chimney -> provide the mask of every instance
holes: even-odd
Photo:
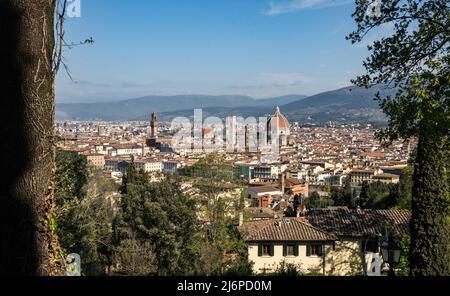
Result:
[[[283,172],[281,175],[281,191],[284,196],[285,190],[285,175]]]
[[[242,226],[244,222],[244,219],[243,212],[240,212],[239,215],[239,226]]]
[[[280,219],[276,219],[277,226],[280,227],[282,226],[282,220]]]

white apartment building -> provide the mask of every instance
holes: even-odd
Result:
[[[163,171],[163,162],[153,159],[144,159],[140,160],[136,160],[135,163],[134,161],[136,169],[143,170],[143,171],[148,173],[161,172]]]
[[[141,156],[143,151],[142,147],[136,144],[119,144],[115,145],[111,145],[110,154],[112,156],[121,156],[126,155]]]

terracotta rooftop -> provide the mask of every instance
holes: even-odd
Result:
[[[307,212],[306,217],[310,224],[323,230],[334,234],[340,237],[353,237],[376,236],[379,234],[384,234],[384,230],[385,224],[392,226],[395,232],[403,234],[408,232],[411,215],[408,210],[395,209],[383,210],[363,209],[365,210],[355,209],[349,209],[346,207],[336,207],[332,208],[311,210]]]
[[[256,193],[272,192],[276,191],[280,191],[280,189],[274,186],[254,186],[256,187],[251,187],[248,189]]]
[[[398,234],[404,234],[408,232],[409,228],[409,222],[411,215],[408,210],[393,209],[387,210],[362,210],[358,209],[352,210],[345,207],[332,207],[332,208],[312,210],[307,212],[306,217],[294,218],[273,219],[261,221],[255,221],[247,222],[238,228],[241,234],[246,241],[332,241],[341,238],[352,238],[377,237],[381,234],[384,234],[385,225],[389,225]]]
[[[238,228],[245,241],[320,241],[332,241],[337,239],[337,237],[333,235],[311,226],[305,218],[282,218],[284,219],[257,221],[248,222]]]
[[[250,216],[251,219],[273,219],[276,214],[276,212],[271,209],[267,208],[246,208],[245,211],[246,214]]]
[[[302,185],[306,183],[304,182],[303,182],[297,179],[293,178],[286,178],[286,182],[287,184],[285,185],[291,185],[289,184],[296,185]]]

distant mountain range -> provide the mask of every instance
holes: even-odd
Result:
[[[57,120],[101,120],[108,121],[131,120],[148,120],[150,112],[158,112],[161,120],[170,120],[178,116],[192,117],[194,108],[202,108],[204,116],[215,116],[223,118],[231,114],[244,117],[253,116],[266,116],[273,113],[276,105],[280,106],[281,110],[291,122],[297,121],[303,123],[318,123],[330,121],[345,122],[364,122],[381,123],[386,121],[385,117],[379,109],[378,104],[374,99],[376,92],[380,91],[384,95],[391,95],[393,90],[385,90],[379,87],[368,89],[356,87],[348,87],[326,92],[308,97],[301,95],[292,95],[258,100],[248,96],[233,95],[221,96],[191,95],[169,96],[151,96],[108,103],[94,103],[84,104],[80,103],[66,104],[57,104]]]
[[[301,95],[292,95],[274,98],[263,99],[257,100],[248,96],[234,95],[215,96],[199,95],[180,95],[176,96],[149,96],[116,102],[98,103],[81,103],[57,104],[57,109],[56,114],[58,120],[104,120],[108,121],[119,120],[132,120],[140,117],[147,116],[152,112],[156,112],[161,113],[182,110],[191,110],[195,108],[221,107],[224,108],[249,107],[273,107],[277,105],[282,105],[297,101],[306,97]]]

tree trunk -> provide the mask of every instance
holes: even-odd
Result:
[[[55,0],[0,0],[0,31],[2,42],[0,49],[1,94],[0,109],[0,155],[1,175],[0,198],[0,274],[33,275],[49,275],[54,271],[52,256],[55,240],[51,226],[53,221],[51,213],[53,201],[54,159],[54,83],[55,79],[52,69],[52,53],[54,45],[54,18]]]
[[[437,131],[436,127],[424,127],[424,123],[421,128],[415,163],[413,178],[412,212],[411,229],[411,241],[409,258],[410,264],[411,275],[427,276],[450,275],[450,243],[449,186],[448,171],[449,161],[445,131],[441,132]]]

